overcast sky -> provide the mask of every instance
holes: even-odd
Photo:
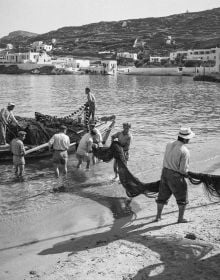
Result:
[[[0,0],[0,38],[7,35],[10,32],[20,30],[38,33],[40,34],[66,26],[76,26],[103,21],[115,21],[129,19],[166,16],[174,14],[184,13],[187,9],[190,12],[200,11],[220,7],[220,0],[186,0],[182,1],[178,0],[34,0]]]

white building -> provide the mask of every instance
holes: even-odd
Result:
[[[166,57],[154,56],[150,56],[150,63],[161,63],[161,61],[169,60],[170,58],[171,57]]]
[[[94,66],[90,66],[88,70],[92,73],[95,74],[112,75],[116,74],[117,72],[117,61],[115,60],[101,60],[100,64]]]
[[[205,61],[212,60],[216,60],[216,56],[217,50],[219,48],[213,48],[209,49],[204,49],[192,50],[188,50],[187,60],[200,60]]]
[[[117,53],[117,58],[121,57],[122,58],[126,58],[130,59],[137,60],[137,53],[122,52],[118,52],[120,53]]]
[[[35,52],[17,53],[10,53],[6,52],[0,59],[0,63],[13,64],[26,63],[45,64],[51,64],[51,57],[46,54],[45,52],[41,53]]]
[[[170,55],[170,61],[174,61],[178,56],[187,57],[188,53],[188,51],[177,51],[175,52],[171,52]]]
[[[83,69],[87,68],[86,69],[90,67],[90,60],[80,59],[75,59],[71,57],[60,57],[56,59],[54,59],[52,60],[52,64],[56,66],[58,68],[72,67],[73,68]]]
[[[170,55],[170,59],[171,61],[176,59],[178,55],[184,56],[185,60],[200,60],[205,61],[212,60],[216,60],[216,53],[217,53],[219,48],[212,48],[210,49],[196,49],[192,50],[182,51],[171,52]]]
[[[113,74],[117,73],[117,61],[115,60],[102,60],[101,63],[101,74]]]
[[[35,41],[37,42],[33,42],[31,46],[33,50],[33,51],[37,52],[44,51],[48,52],[52,50],[53,47],[54,46],[45,44],[41,41]]]
[[[9,43],[9,44],[6,45],[6,49],[8,50],[13,49],[13,45]]]
[[[205,62],[209,61],[213,61],[215,65],[214,67],[206,67],[210,69],[209,71],[216,72],[220,72],[220,48],[216,47],[217,48],[205,49],[198,49],[183,51],[179,51],[170,53],[170,60],[173,61],[175,60],[178,55],[182,55],[186,61],[189,60],[196,60]],[[203,70],[205,67],[202,66]]]

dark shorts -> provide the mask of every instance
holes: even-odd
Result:
[[[59,151],[55,150],[53,154],[53,163],[58,164],[64,165],[67,164],[68,156],[68,155],[67,151]]]
[[[159,189],[158,197],[156,201],[161,204],[167,204],[170,197],[171,197],[172,193],[175,197],[178,205],[184,205],[188,204],[188,192],[186,178],[185,180],[184,176],[172,170],[165,168],[163,168],[161,178]]]

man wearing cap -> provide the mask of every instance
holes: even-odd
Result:
[[[188,173],[189,167],[189,163],[190,155],[189,151],[185,145],[189,143],[189,140],[195,136],[195,135],[190,128],[181,128],[178,135],[178,139],[175,141],[167,144],[163,161],[163,166],[158,195],[156,202],[157,202],[157,215],[155,221],[161,220],[161,216],[164,205],[168,203],[168,201],[172,194],[174,195],[179,209],[178,223],[184,223],[188,222],[184,217],[185,208],[188,203],[188,194],[186,178]]]
[[[13,155],[13,164],[15,168],[15,175],[18,177],[22,177],[24,173],[25,161],[25,157],[24,159],[25,154],[25,150],[23,142],[25,138],[27,132],[21,131],[18,132],[18,137],[13,139],[10,144],[10,149]]]
[[[59,178],[60,173],[60,169],[63,169],[63,172],[65,176],[67,173],[67,167],[68,155],[67,151],[70,145],[70,140],[69,136],[66,135],[67,129],[67,127],[62,125],[60,128],[59,132],[53,135],[51,139],[50,139],[48,143],[49,145],[49,149],[50,151],[53,146],[53,161],[56,177]]]
[[[91,115],[91,118],[94,122],[95,116],[96,102],[94,94],[91,93],[90,88],[86,87],[85,89],[85,93],[87,96],[87,100],[89,101],[87,101],[89,108],[89,116],[88,114],[89,120]]]
[[[129,150],[132,138],[132,136],[130,132],[131,124],[129,123],[123,123],[123,130],[112,135],[112,140],[113,142],[116,138],[122,147],[124,152],[124,153],[126,161],[128,161],[129,157]],[[115,174],[115,178],[117,178],[118,174],[118,168],[117,161],[118,160],[114,159],[114,163],[113,167]]]
[[[7,108],[5,108],[1,109],[0,114],[0,145],[5,145],[6,143],[6,129],[10,122],[14,122],[18,127],[19,125],[15,117],[14,116],[13,112],[12,112],[15,106],[15,104],[13,103],[8,103]]]

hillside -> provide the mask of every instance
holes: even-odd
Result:
[[[57,30],[31,37],[22,36],[6,38],[6,37],[1,38],[0,43],[10,42],[18,44],[25,45],[29,44],[34,41],[40,40],[51,44],[51,39],[55,38],[57,40],[54,52],[56,54],[91,55],[95,54],[99,51],[108,50],[120,52],[121,51],[138,51],[140,47],[134,48],[133,45],[136,38],[143,45],[145,50],[149,50],[151,54],[167,55],[171,51],[178,49],[205,48],[220,46],[220,8],[193,13],[187,13],[172,15],[167,17],[131,19],[121,21],[107,22],[100,22],[76,27],[72,26],[67,27],[63,27]],[[175,40],[175,44],[167,45],[166,40],[167,36],[171,36]]]
[[[35,37],[39,34],[26,31],[20,31],[20,30],[18,31],[10,32],[8,35],[1,38],[0,41],[1,44],[6,44],[10,43],[15,44],[19,44],[20,42],[24,44],[27,43],[28,39],[32,37]]]

